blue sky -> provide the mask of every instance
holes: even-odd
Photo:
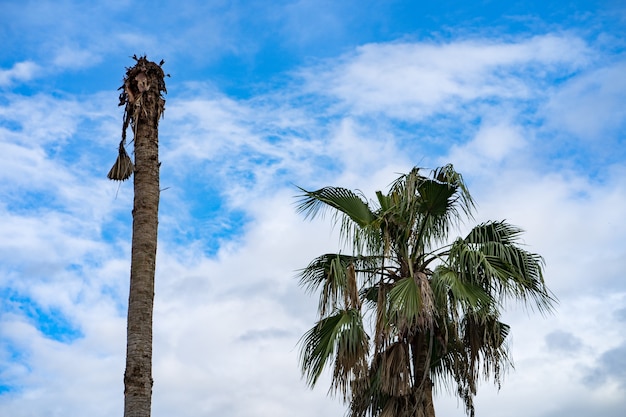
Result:
[[[117,90],[134,53],[164,63],[168,90],[165,117],[160,124],[161,196],[154,330],[154,416],[293,416],[344,415],[341,400],[326,397],[327,379],[311,392],[299,377],[297,340],[315,320],[316,301],[297,286],[294,272],[320,253],[337,249],[337,236],[328,219],[308,223],[294,211],[295,183],[308,189],[337,184],[372,194],[415,165],[434,167],[450,162],[463,173],[478,204],[475,221],[505,219],[526,229],[525,244],[546,259],[547,282],[561,302],[554,316],[529,315],[515,305],[507,305],[506,320],[512,325],[511,346],[516,368],[508,374],[500,392],[489,384],[480,386],[476,412],[485,417],[622,416],[626,405],[626,284],[623,275],[626,259],[626,8],[621,1],[342,1],[157,1],[57,2],[0,1],[0,232],[0,414],[19,417],[66,415],[108,416],[122,413],[126,306],[128,294],[132,183],[112,183],[105,178],[116,157],[123,120]],[[435,401],[439,415],[463,416],[456,399],[441,391]]]

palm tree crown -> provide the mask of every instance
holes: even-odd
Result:
[[[465,404],[467,413],[474,416],[473,399],[479,377],[492,378],[499,386],[503,370],[511,365],[505,340],[510,328],[499,320],[503,302],[508,299],[521,300],[527,307],[549,312],[554,301],[544,283],[541,257],[525,250],[517,244],[522,230],[503,221],[482,223],[473,228],[467,236],[450,240],[450,232],[466,217],[471,218],[474,202],[460,174],[450,164],[433,170],[426,177],[418,167],[394,181],[387,195],[376,191],[376,201],[368,201],[360,194],[344,188],[327,187],[314,191],[303,190],[297,210],[312,219],[330,209],[341,226],[341,236],[352,250],[352,254],[330,253],[316,258],[300,272],[301,284],[309,292],[319,292],[319,321],[302,337],[300,360],[303,374],[310,386],[314,386],[326,365],[332,366],[332,392],[340,392],[350,405],[349,416],[435,416],[432,398],[433,386],[453,388]]]

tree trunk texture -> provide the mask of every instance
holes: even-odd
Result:
[[[125,127],[130,122],[134,132],[135,165],[134,170],[134,196],[130,285],[127,324],[127,352],[124,379],[124,417],[147,417],[151,416],[152,376],[152,328],[157,239],[159,195],[158,123],[165,104],[160,92],[165,90],[162,71],[159,65],[148,61],[142,56],[133,68],[128,69],[121,98],[125,95],[126,108]]]
[[[416,410],[415,417],[435,417],[435,412],[433,398],[433,385],[430,377],[429,340],[428,336],[421,330],[413,339],[411,343],[413,354],[414,384],[414,395],[416,406]]]

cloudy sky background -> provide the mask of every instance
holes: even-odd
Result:
[[[131,235],[132,183],[115,184],[105,178],[116,157],[123,120],[117,90],[134,53],[165,62],[168,92],[165,116],[160,125],[161,198],[154,327],[154,416],[341,416],[345,408],[339,399],[326,396],[328,378],[311,392],[300,378],[297,340],[314,323],[317,301],[298,288],[295,272],[318,254],[338,249],[330,219],[308,222],[294,212],[295,184],[311,189],[331,184],[360,189],[369,196],[415,165],[431,168],[450,162],[464,175],[479,206],[474,221],[505,219],[524,228],[527,247],[545,257],[547,282],[560,301],[556,313],[545,318],[509,304],[505,321],[512,325],[511,347],[516,369],[508,374],[500,392],[487,382],[478,389],[477,414],[484,417],[624,416],[626,403],[626,9],[621,1],[438,1],[437,5],[408,1],[161,1],[53,2],[0,0],[0,289],[0,416],[121,416]],[[463,407],[442,391],[435,402],[439,415],[463,416]]]

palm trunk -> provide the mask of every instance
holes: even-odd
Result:
[[[431,379],[428,377],[425,382],[423,397],[423,401],[424,417],[435,417],[435,414],[433,398],[433,392],[432,388],[433,388]]]
[[[429,348],[429,343],[427,335],[420,331],[413,338],[411,342],[414,374],[414,391],[413,395],[415,403],[415,417],[435,417],[433,397],[432,382],[429,368],[430,360],[428,352]]]
[[[134,169],[134,197],[131,266],[127,330],[127,352],[124,379],[125,390],[124,417],[149,417],[151,413],[152,377],[152,324],[157,241],[159,193],[158,124],[165,102],[161,95],[161,91],[165,91],[163,72],[160,66],[143,58],[137,59],[137,64],[127,71],[121,101],[126,104],[125,127],[130,123],[134,131],[135,164]]]

